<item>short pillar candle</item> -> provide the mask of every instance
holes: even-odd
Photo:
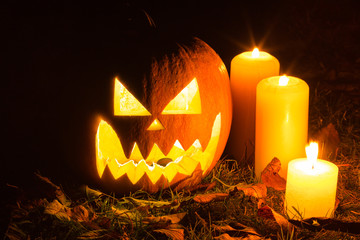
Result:
[[[332,217],[334,212],[338,177],[338,167],[334,164],[328,161],[317,159],[318,147],[316,143],[311,143],[309,147],[307,147],[307,158],[302,158],[293,160],[289,162],[285,198],[285,205],[288,216],[293,219],[302,219],[314,217]]]

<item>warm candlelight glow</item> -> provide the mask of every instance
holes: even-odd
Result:
[[[309,88],[305,81],[295,77],[289,76],[276,76],[261,80],[257,85],[256,96],[256,115],[255,124],[256,128],[255,135],[255,174],[260,177],[262,172],[270,161],[276,156],[281,162],[281,169],[279,174],[286,179],[288,164],[290,160],[301,157],[305,157],[305,148],[308,143],[308,117],[309,95]],[[280,78],[286,78],[289,82],[282,87]]]
[[[285,75],[284,75],[280,77],[279,80],[279,86],[286,86],[288,84],[289,80],[289,78]]]
[[[312,142],[305,148],[306,152],[306,155],[308,160],[311,165],[312,169],[314,169],[317,161],[318,151],[318,144],[316,142]]]
[[[289,218],[302,219],[314,217],[331,217],[334,215],[338,177],[338,167],[333,163],[321,159],[317,159],[318,149],[318,144],[315,142],[311,142],[309,146],[305,147],[307,158],[301,158],[295,159],[289,162],[285,196],[285,205]]]
[[[252,52],[252,57],[254,58],[258,58],[260,55],[259,49],[258,48],[254,48],[254,50]]]
[[[155,119],[148,128],[147,130],[161,130],[165,129],[163,125],[162,125],[158,119]]]

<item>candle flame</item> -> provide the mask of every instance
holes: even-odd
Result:
[[[318,151],[318,143],[314,142],[312,142],[308,145],[310,146],[305,147],[307,158],[310,163],[312,167],[313,170],[317,161]]]
[[[289,78],[285,75],[284,75],[280,77],[279,80],[279,86],[286,86],[288,84],[289,80]]]
[[[258,58],[260,54],[259,51],[259,49],[258,48],[254,48],[253,52],[252,53],[252,58]]]

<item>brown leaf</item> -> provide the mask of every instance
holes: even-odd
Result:
[[[94,230],[86,232],[76,238],[79,239],[87,240],[100,239],[104,239],[104,236],[106,236],[105,240],[106,239],[115,239],[124,240],[128,240],[130,239],[127,235],[118,233],[119,232],[114,231],[110,231],[102,229],[98,229],[100,230]]]
[[[214,237],[215,240],[233,240],[238,239],[242,239],[244,238],[239,238],[231,237],[229,234],[225,233],[223,234],[219,235],[221,236]]]
[[[130,209],[122,208],[122,209],[112,206],[111,207],[112,212],[113,210],[114,215],[116,215],[118,219],[122,220],[126,222],[131,221],[135,221],[138,219],[148,215],[146,211],[141,211],[141,207],[140,210],[140,211],[136,208]]]
[[[220,232],[236,231],[236,229],[228,225],[221,226],[215,225],[217,224],[213,224],[211,225],[214,230]]]
[[[258,199],[262,198],[266,198],[267,194],[267,190],[266,186],[262,183],[256,183],[258,184],[250,185],[249,185],[245,187],[235,187],[239,190],[243,191],[246,196],[250,196],[254,197]]]
[[[138,199],[131,197],[124,197],[123,199],[134,204],[136,206],[141,207],[160,208],[176,207],[180,204],[179,203],[177,200],[171,201],[173,202],[165,201],[147,200]]]
[[[71,213],[70,209],[69,209],[58,201],[58,200],[55,199],[55,200],[49,203],[46,207],[44,211],[45,214],[48,214],[53,215],[62,220],[64,219],[69,220],[70,220]]]
[[[164,223],[169,223],[173,224],[178,223],[183,219],[186,214],[186,212],[182,212],[184,213],[180,213],[169,215],[160,216],[154,217],[144,217],[143,220],[144,222],[155,223],[163,222]]]
[[[214,224],[210,225],[213,227],[211,228],[215,230],[215,231],[223,233],[224,232],[240,232],[248,234],[252,234],[260,236],[253,228],[249,227],[246,226],[237,222],[234,223],[230,223],[235,227],[233,227],[229,225],[219,226]]]
[[[279,159],[275,157],[271,161],[262,172],[261,175],[261,179],[264,184],[268,187],[271,187],[277,190],[281,191],[286,189],[286,180],[279,175],[279,172],[281,168],[281,163]]]
[[[80,205],[79,206],[75,206],[72,210],[72,218],[77,221],[80,222],[86,221],[85,222],[89,221],[89,212],[84,206]]]
[[[262,217],[266,219],[275,220],[276,222],[282,229],[286,230],[290,230],[294,227],[293,226],[287,219],[278,213],[268,206],[264,206],[258,210],[258,216]]]
[[[157,229],[153,231],[156,232],[164,234],[168,237],[174,240],[183,240],[184,238],[184,229]]]
[[[214,237],[215,240],[264,240],[264,238],[256,235],[249,235],[245,237],[231,237],[229,234],[225,233],[217,237]]]
[[[227,193],[210,193],[206,194],[201,194],[197,195],[192,199],[196,202],[201,203],[208,203],[212,201],[221,201],[227,198],[230,195]]]
[[[316,133],[314,135],[311,139],[312,139],[317,142],[318,142],[319,150],[318,158],[320,159],[324,159],[335,158],[337,154],[338,146],[340,142],[339,134],[332,123],[331,123],[321,129]]]
[[[238,184],[229,188],[230,191],[231,190],[230,194],[231,193],[238,191],[242,191],[243,192],[245,196],[253,197],[257,199],[258,201],[258,208],[265,204],[265,200],[267,195],[267,190],[266,186],[262,183],[260,183],[249,185],[244,185],[243,183],[239,183],[241,184]]]

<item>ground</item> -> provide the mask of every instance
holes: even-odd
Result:
[[[200,1],[186,1],[176,4],[152,1],[146,2],[136,1],[132,3],[145,10],[158,27],[173,34],[190,34],[201,38],[214,48],[230,71],[230,61],[237,54],[252,49],[255,45],[277,57],[281,65],[281,72],[306,80],[310,87],[309,135],[314,136],[323,128],[333,124],[340,140],[335,146],[339,150],[330,157],[340,168],[339,190],[341,199],[336,218],[354,221],[359,220],[359,195],[360,85],[360,16],[356,1],[319,1],[279,1],[254,3],[239,1],[207,3]],[[70,125],[79,126],[85,118],[75,114],[85,101],[79,97],[89,97],[91,91],[81,91],[84,81],[77,72],[77,82],[67,76],[74,68],[66,66],[79,53],[91,58],[90,52],[100,44],[115,44],[109,32],[116,34],[117,9],[125,2],[119,2],[114,6],[67,5],[54,2],[47,4],[33,3],[25,5],[5,4],[2,14],[6,39],[4,84],[5,124],[6,150],[4,154],[4,172],[1,183],[2,199],[2,219],[3,230],[7,229],[10,215],[19,196],[13,186],[23,186],[35,195],[33,173],[38,169],[58,185],[71,186],[65,179],[73,179],[63,166],[62,161],[67,156],[68,142],[81,145],[83,133],[72,136],[70,131],[63,127]],[[231,210],[222,208],[224,202],[209,205],[192,204],[180,209],[201,216],[188,219],[187,234],[195,239],[200,232],[211,234],[205,227],[196,227],[203,218],[208,222],[211,214],[213,221],[222,221],[219,210]],[[243,217],[235,221],[255,229],[263,236],[273,236],[275,232],[255,216],[257,205],[238,195],[225,201],[230,205],[238,201],[247,202],[242,206],[237,205],[231,214]],[[225,177],[233,167],[226,158],[223,163],[214,170],[218,177],[229,185],[241,182],[254,183],[247,171],[236,170],[229,176],[236,176],[237,182]],[[277,210],[281,209],[281,193],[269,191],[268,205]],[[318,239],[342,237],[347,240],[354,236],[326,231],[324,236],[317,234]],[[315,236],[312,232],[301,230],[298,237]],[[235,159],[236,164],[243,167],[245,160]],[[224,191],[224,187],[218,183],[215,191]],[[202,191],[184,195],[191,198]],[[73,116],[71,124],[66,121],[68,115]],[[145,199],[162,198],[139,195]],[[72,139],[58,139],[70,135]],[[97,85],[89,83],[89,89]]]

